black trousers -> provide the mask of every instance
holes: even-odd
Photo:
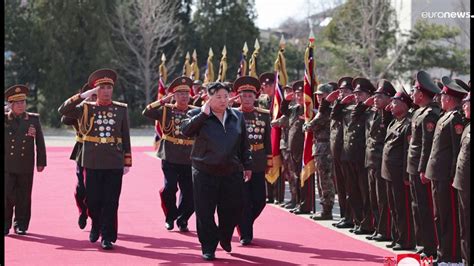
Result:
[[[243,191],[243,172],[237,172],[228,176],[218,176],[203,172],[193,167],[192,170],[193,181],[194,201],[196,215],[197,231],[203,253],[214,253],[216,249],[218,242],[229,243],[231,242],[232,237],[235,226],[240,223],[242,215],[243,203],[242,199]],[[215,225],[214,214],[217,208],[217,212],[219,225]]]
[[[434,222],[434,214],[431,187],[430,183],[422,185],[419,174],[416,175],[410,175],[410,187],[412,199],[412,204],[411,204],[417,242],[419,244],[418,236],[421,238],[421,247],[423,245],[424,253],[435,256],[436,254],[438,240]]]
[[[370,204],[368,182],[367,170],[361,163],[349,161],[350,162],[344,162],[343,166],[344,168],[345,174],[348,178],[349,185],[345,187],[351,186],[347,194],[346,201],[351,202],[351,206],[355,223],[357,225],[361,227],[361,229],[370,231],[374,229],[373,219]]]
[[[177,219],[177,224],[180,226],[187,226],[188,220],[194,212],[193,193],[192,176],[191,165],[169,163],[167,160],[162,160],[162,168],[164,175],[164,188],[160,191],[160,195],[162,203],[162,206],[167,222],[171,222]],[[178,205],[176,205],[177,198],[176,197],[177,190],[179,185],[180,193]]]
[[[117,214],[122,185],[123,169],[93,169],[85,168],[86,172],[86,203],[88,207],[89,216],[92,220],[92,230],[97,230],[101,233],[103,241],[104,240],[115,242],[117,238],[118,223]]]
[[[80,215],[82,216],[86,216],[87,214],[87,206],[85,202],[86,196],[86,190],[84,182],[84,177],[85,179],[84,172],[84,168],[79,164],[76,165],[76,170],[77,182],[74,195],[75,201]]]
[[[350,183],[346,181],[349,179],[344,175],[343,167],[342,169],[342,163],[339,158],[333,157],[333,172],[335,176],[338,198],[340,208],[341,218],[348,222],[352,223],[353,221],[351,208],[349,207],[350,203],[347,200],[347,192],[350,188]]]
[[[371,208],[377,218],[375,219],[376,231],[384,237],[387,238],[391,238],[392,226],[392,218],[390,214],[390,210],[387,195],[387,187],[386,180],[381,177],[380,169],[368,169],[369,179],[369,184],[372,184],[369,186],[371,197],[371,206],[373,203],[373,194],[375,191],[376,196],[375,200],[377,205],[378,217],[374,211],[374,207]]]
[[[261,213],[266,205],[265,198],[265,172],[259,172],[257,173],[252,173],[252,177],[250,181],[244,183],[243,188],[243,211],[241,221],[238,226],[238,230],[240,231],[240,239],[246,239],[253,240],[253,225],[255,221]]]
[[[451,185],[452,181],[448,180],[443,181],[431,180],[434,211],[434,219],[436,226],[438,229],[438,238],[439,242],[438,249],[438,261],[443,262],[461,262],[460,247],[459,223],[457,195],[456,190]]]
[[[461,255],[466,265],[471,265],[472,261],[470,259],[470,225],[470,194],[469,189],[466,190],[458,190],[459,210],[460,229],[461,241]]]
[[[402,178],[390,181],[387,181],[387,192],[389,201],[389,205],[395,226],[396,234],[393,238],[394,242],[395,242],[406,248],[415,248],[416,245],[415,240],[413,224],[413,218],[411,210],[411,203],[409,187],[405,185]]]
[[[276,192],[275,183],[273,184],[265,180],[266,192],[266,197],[270,203],[275,201]]]
[[[5,197],[4,224],[5,228],[11,228],[12,224],[13,213],[14,211],[14,227],[26,230],[28,229],[31,216],[31,199],[33,179],[33,173],[19,174],[6,172],[4,173],[5,179]]]

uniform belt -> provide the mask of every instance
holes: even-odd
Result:
[[[86,135],[82,137],[83,141],[85,141],[97,143],[122,143],[122,138],[118,137],[95,137]]]
[[[77,135],[76,136],[75,138],[76,142],[83,143],[83,141],[82,137],[81,137]]]
[[[192,145],[194,144],[194,140],[183,139],[179,138],[172,137],[168,135],[163,135],[162,139],[170,142],[174,144],[183,145]]]
[[[258,144],[251,144],[251,149],[252,151],[256,151],[260,150],[264,148],[264,144],[262,143]]]

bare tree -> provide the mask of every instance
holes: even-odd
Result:
[[[120,69],[138,83],[136,87],[140,89],[144,89],[146,103],[149,103],[151,98],[150,91],[155,84],[158,78],[158,74],[154,68],[159,62],[160,50],[177,38],[176,32],[180,24],[175,17],[177,10],[177,5],[178,1],[162,0],[125,0],[123,3],[116,6],[115,13],[108,19],[110,27],[117,35],[121,37],[122,43],[114,43],[117,61]],[[171,62],[175,61],[175,49],[172,55],[166,55]],[[127,47],[124,53],[120,47]]]
[[[396,63],[406,46],[405,42],[394,43],[393,47],[387,47],[381,40],[384,36],[387,30],[394,30],[394,25],[388,25],[383,23],[396,21],[392,13],[389,0],[359,0],[351,6],[355,8],[354,13],[361,15],[353,20],[360,20],[360,24],[345,20],[336,20],[339,35],[338,37],[343,43],[337,45],[352,69],[364,76],[374,81],[384,77]]]

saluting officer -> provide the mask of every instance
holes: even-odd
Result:
[[[77,182],[75,190],[74,196],[79,212],[78,224],[81,230],[86,227],[87,219],[86,190],[84,182],[84,169],[81,164],[83,140],[82,137],[83,137],[79,129],[79,124],[77,119],[64,116],[62,116],[61,121],[63,124],[72,126],[76,133],[76,142],[71,153],[70,159],[76,161],[76,170]],[[80,93],[82,93],[91,89],[87,83],[81,88]],[[93,102],[97,101],[97,95],[93,94],[86,100]]]
[[[102,234],[101,246],[104,250],[112,249],[117,237],[117,213],[122,184],[122,174],[127,174],[132,163],[130,138],[127,105],[123,103],[112,101],[113,88],[117,77],[116,71],[108,69],[101,69],[94,72],[89,76],[88,83],[93,89],[74,95],[63,103],[58,111],[63,115],[79,120],[79,128],[84,140],[81,162],[86,171],[86,195],[88,211],[92,221],[92,227],[88,239],[94,244]],[[93,103],[84,100],[93,94],[97,94],[97,101]]]
[[[403,88],[398,88],[396,93],[392,100],[391,104],[387,107],[391,112],[394,117],[388,128],[383,149],[381,175],[387,182],[387,190],[389,206],[395,227],[395,234],[393,237],[393,242],[386,246],[396,250],[410,250],[416,247],[413,226],[413,218],[411,213],[409,183],[408,172],[406,171],[407,159],[408,145],[411,135],[411,121],[408,112],[412,103],[410,98]]]
[[[467,265],[471,265],[470,252],[470,176],[470,103],[470,91],[463,100],[463,109],[466,119],[469,121],[465,128],[461,137],[461,145],[459,154],[457,159],[456,172],[453,182],[453,187],[457,189],[459,204],[459,212],[461,243],[461,255],[466,266]]]
[[[381,177],[382,155],[387,129],[393,117],[390,111],[385,110],[386,106],[390,104],[391,98],[395,95],[396,91],[392,84],[388,80],[382,79],[378,83],[375,95],[371,97],[364,102],[364,106],[375,108],[368,119],[366,127],[367,137],[365,153],[365,166],[368,170],[370,200],[374,215],[379,215],[375,217],[376,227],[374,235],[365,237],[370,240],[381,241],[390,241],[393,228],[387,196],[387,186],[386,181]]]
[[[329,138],[330,132],[330,116],[331,108],[329,103],[323,99],[333,90],[333,85],[326,83],[318,85],[317,89],[315,92],[319,106],[319,111],[313,119],[303,126],[305,130],[313,132],[313,138],[312,155],[314,156],[319,196],[322,207],[322,212],[316,214],[310,217],[315,220],[332,220],[332,213],[335,197],[335,188],[332,173],[332,160],[330,150]]]
[[[244,183],[243,192],[243,213],[241,221],[238,226],[238,230],[240,234],[240,243],[243,245],[249,245],[253,238],[253,224],[264,208],[266,195],[265,190],[265,173],[272,162],[272,155],[270,129],[270,111],[254,106],[257,94],[260,90],[260,83],[258,79],[248,76],[243,76],[234,81],[234,86],[240,95],[240,99],[241,105],[240,110],[243,114],[245,121],[249,140],[252,152],[252,177],[248,182]]]
[[[412,131],[409,146],[407,162],[407,172],[409,173],[411,194],[412,198],[412,208],[415,233],[420,234],[422,250],[419,251],[424,258],[432,256],[435,260],[437,256],[436,250],[437,244],[437,240],[434,222],[434,213],[432,205],[431,185],[429,180],[425,176],[426,168],[431,150],[435,128],[440,115],[440,106],[437,102],[433,101],[433,97],[440,92],[439,88],[432,80],[429,74],[424,71],[419,71],[416,76],[413,88],[412,101],[420,107],[413,112],[411,128]]]
[[[348,95],[352,94],[353,89],[352,86],[353,77],[343,77],[338,80],[335,91],[334,89],[324,100],[332,104],[332,107],[330,117],[331,118],[330,127],[330,149],[333,162],[333,167],[336,183],[339,204],[340,208],[341,218],[339,222],[331,224],[338,228],[353,228],[354,226],[352,204],[352,200],[350,196],[352,185],[346,170],[348,168],[346,159],[343,161],[341,156],[343,148],[343,116],[344,106],[339,102]]]
[[[169,95],[148,105],[143,111],[143,115],[159,122],[163,131],[162,140],[157,155],[161,160],[161,164],[164,175],[164,187],[160,192],[162,206],[165,216],[165,227],[168,231],[173,229],[175,219],[180,232],[188,232],[188,220],[194,211],[192,184],[191,162],[190,157],[192,147],[194,140],[183,135],[181,125],[184,120],[188,111],[196,107],[188,105],[190,97],[190,92],[193,81],[187,77],[183,76],[175,79],[169,87]],[[180,189],[180,196],[178,206],[176,206],[176,193],[178,190],[178,184]],[[176,100],[174,104],[165,104],[166,100],[172,97]]]
[[[459,250],[460,246],[458,224],[457,201],[454,189],[451,185],[456,171],[456,162],[460,147],[461,136],[463,132],[465,123],[461,110],[461,100],[468,93],[448,77],[444,76],[442,80],[444,86],[441,93],[441,107],[445,112],[439,119],[436,125],[431,152],[426,169],[425,177],[431,180],[435,222],[438,230],[438,262],[459,262],[461,259]]]
[[[8,103],[10,111],[5,112],[4,123],[5,123],[4,132],[4,153],[5,167],[4,172],[5,188],[4,235],[8,235],[12,224],[13,212],[15,212],[14,223],[14,229],[16,234],[25,235],[28,229],[31,216],[31,198],[35,161],[35,144],[36,146],[36,167],[38,172],[42,172],[47,164],[46,161],[46,151],[44,139],[39,118],[39,114],[26,112],[27,106],[26,100],[28,93],[28,88],[23,85],[15,85],[5,90],[5,98]]]

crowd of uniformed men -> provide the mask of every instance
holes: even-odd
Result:
[[[258,78],[243,76],[232,82],[225,83],[231,90],[229,106],[243,113],[252,155],[252,178],[244,184],[242,213],[237,224],[241,245],[249,245],[253,238],[253,224],[267,203],[278,204],[296,214],[312,214],[311,218],[317,220],[333,220],[334,195],[338,195],[341,219],[333,225],[337,228],[347,228],[355,234],[365,234],[369,240],[392,242],[386,246],[396,250],[415,250],[423,256],[431,257],[444,262],[470,262],[470,86],[460,80],[446,77],[437,82],[424,71],[419,71],[413,79],[412,88],[408,91],[383,79],[374,84],[364,77],[342,77],[338,81],[319,84],[314,93],[319,106],[312,121],[304,123],[304,108],[303,81],[296,81],[282,88],[281,117],[272,121],[270,112],[275,94],[275,77],[273,73],[264,73]],[[79,228],[85,228],[88,216],[93,221],[89,240],[94,243],[101,235],[103,249],[110,249],[117,238],[117,212],[123,174],[127,173],[132,161],[126,104],[112,101],[112,90],[118,74],[108,69],[101,69],[91,74],[88,81],[78,93],[64,102],[59,109],[64,124],[73,125],[78,135],[70,158],[77,162],[77,185],[75,197],[79,211]],[[159,122],[162,131],[157,153],[165,178],[164,188],[160,192],[166,230],[173,230],[175,222],[180,231],[188,232],[188,220],[193,213],[196,199],[193,195],[192,164],[190,157],[194,142],[193,138],[183,134],[182,126],[188,117],[188,111],[201,107],[209,98],[205,84],[184,76],[176,78],[168,87],[167,95],[148,105],[142,115]],[[14,229],[17,234],[26,234],[30,218],[35,143],[37,171],[42,171],[46,165],[46,152],[38,115],[25,111],[28,87],[16,84],[4,92],[8,104],[5,113],[5,236],[9,233],[14,213]],[[305,131],[313,131],[313,150],[321,212],[315,213],[309,201],[314,200],[314,195],[307,195],[312,191],[300,186]],[[265,180],[265,174],[272,165],[271,127],[281,127],[280,149],[283,161],[279,179],[273,184]],[[289,185],[290,199],[284,202],[285,180]],[[179,187],[180,193],[178,203],[176,196]]]

